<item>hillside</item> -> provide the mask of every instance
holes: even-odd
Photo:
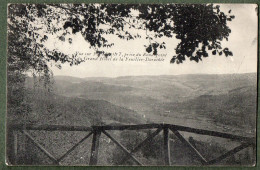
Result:
[[[169,111],[169,113],[164,113],[164,117],[174,117],[174,115],[185,115],[187,119],[195,119],[201,127],[207,120],[208,122],[206,129],[219,130],[231,133],[231,132],[246,135],[254,135],[255,131],[256,123],[256,101],[257,95],[255,86],[249,86],[245,87],[239,88],[229,91],[227,94],[213,95],[202,95],[194,99],[189,100],[185,102],[175,103],[170,103],[164,104],[163,108]]]
[[[115,123],[128,124],[135,124],[144,123],[145,121],[141,116],[134,111],[129,109],[114,105],[106,101],[102,100],[88,100],[80,98],[74,97],[68,97],[62,96],[52,93],[48,93],[40,89],[36,91],[31,89],[27,89],[27,94],[26,99],[28,103],[31,103],[31,108],[32,112],[28,115],[27,119],[27,123],[42,124],[48,124],[71,125],[82,125],[87,126],[105,124]]]

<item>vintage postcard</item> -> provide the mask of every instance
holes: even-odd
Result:
[[[97,4],[32,4],[8,4],[7,29],[8,38],[7,67],[7,119],[6,161],[7,165],[92,165],[175,166],[254,166],[256,162],[257,67],[258,21],[258,6],[254,4]]]

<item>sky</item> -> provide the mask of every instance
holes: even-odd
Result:
[[[228,25],[232,31],[229,37],[229,41],[223,40],[222,47],[228,47],[233,53],[232,57],[219,56],[217,55],[213,56],[209,52],[209,57],[203,58],[202,62],[197,63],[193,61],[186,60],[183,64],[170,64],[170,60],[175,53],[175,48],[179,42],[176,38],[164,39],[166,43],[166,50],[160,50],[157,54],[162,54],[164,61],[87,61],[76,66],[70,66],[67,64],[63,64],[61,69],[56,68],[54,64],[50,64],[52,70],[55,76],[60,75],[79,77],[110,77],[127,76],[150,75],[169,75],[192,74],[225,74],[242,73],[257,72],[257,33],[258,27],[256,9],[257,6],[253,4],[221,4],[220,9],[226,13],[230,8],[235,18],[232,22],[228,22]],[[95,58],[94,51],[89,48],[89,44],[84,39],[79,33],[72,36],[73,40],[72,44],[65,42],[55,40],[50,38],[47,42],[50,48],[57,48],[66,53],[90,53],[85,57],[90,58]],[[125,41],[111,35],[108,40],[115,43],[115,45],[107,51],[125,54],[123,53],[132,54],[140,54],[140,59],[145,52],[144,45],[148,42],[143,39],[137,39],[133,41]],[[146,34],[143,32],[137,32],[140,34]]]

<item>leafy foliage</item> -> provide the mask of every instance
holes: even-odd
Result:
[[[139,38],[145,38],[150,42],[146,47],[146,51],[155,55],[158,53],[158,49],[166,48],[165,42],[158,43],[157,40],[164,37],[171,38],[175,37],[181,41],[175,49],[176,56],[173,56],[171,62],[182,63],[186,57],[197,62],[203,58],[209,56],[207,51],[211,50],[213,55],[217,54],[222,55],[223,53],[227,56],[232,55],[228,48],[222,50],[221,43],[222,39],[227,39],[231,31],[226,23],[233,20],[234,16],[220,11],[220,7],[209,4],[192,4],[188,5],[180,4],[100,4],[12,4],[8,6],[9,12],[8,18],[9,52],[9,57],[15,56],[19,59],[25,61],[25,66],[30,67],[38,71],[47,72],[48,68],[46,62],[51,60],[63,63],[67,62],[73,65],[84,61],[85,60],[62,53],[59,49],[52,50],[48,49],[44,43],[48,38],[50,34],[57,34],[58,40],[73,42],[72,38],[66,38],[68,34],[73,34],[80,33],[90,45],[90,46],[100,52],[100,54],[107,54],[106,51],[99,51],[100,47],[111,47],[115,44],[108,41],[105,35],[110,34],[116,35],[119,39],[133,40]],[[131,29],[144,30],[154,35],[148,34],[144,37],[135,33],[131,33]]]

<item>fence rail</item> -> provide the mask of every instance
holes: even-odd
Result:
[[[17,148],[18,143],[17,134],[18,131],[22,133],[29,139],[46,155],[57,165],[61,165],[61,161],[73,151],[77,147],[87,139],[91,136],[93,136],[92,139],[91,153],[89,163],[89,165],[97,165],[98,161],[99,142],[101,134],[103,134],[113,141],[116,145],[126,153],[126,156],[121,159],[120,164],[122,164],[131,158],[137,165],[144,165],[133,154],[140,150],[144,145],[156,136],[163,130],[163,142],[164,164],[167,165],[171,165],[170,153],[169,138],[169,133],[171,132],[188,148],[195,154],[200,161],[202,165],[212,165],[217,163],[230,156],[235,154],[240,151],[248,147],[252,147],[254,152],[256,148],[256,138],[252,137],[246,137],[225,133],[214,131],[199,129],[188,127],[176,125],[168,124],[151,124],[129,125],[116,125],[114,126],[110,125],[85,127],[87,126],[74,126],[52,125],[34,125],[30,124],[25,125],[21,124],[16,124],[14,125],[10,125],[9,128],[13,134],[13,145],[14,165],[18,152]],[[89,134],[87,135],[72,147],[68,151],[58,158],[56,158],[51,154],[39,143],[29,134],[28,130],[43,131],[89,131]],[[183,137],[178,131],[193,133],[197,134],[217,137],[229,139],[240,142],[242,144],[216,158],[212,160],[208,160],[198,151],[196,147]],[[137,130],[143,130],[145,129],[155,129],[155,131],[149,135],[133,149],[129,150],[125,147],[107,131]]]

